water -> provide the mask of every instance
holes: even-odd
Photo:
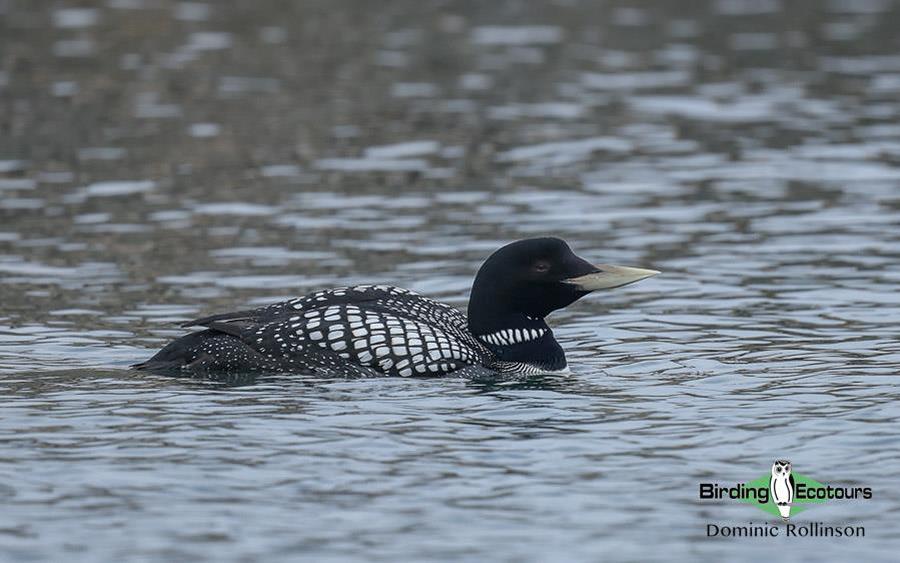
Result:
[[[897,456],[900,282],[900,66],[897,3],[886,2],[534,3],[256,3],[244,6],[158,0],[113,0],[88,8],[72,3],[0,2],[0,125],[0,498],[0,553],[8,561],[498,560],[723,560],[894,559],[899,505]],[[163,378],[127,370],[181,331],[177,323],[198,315],[262,304],[332,285],[373,282],[403,285],[463,308],[474,272],[487,253],[511,239],[550,234],[561,236],[587,259],[660,269],[664,275],[621,290],[592,296],[552,318],[574,375],[498,385],[452,380],[330,381],[296,377],[202,381]],[[826,483],[873,487],[872,501],[833,502],[796,517],[796,524],[864,525],[865,539],[706,538],[706,526],[767,522],[765,513],[737,503],[698,500],[699,482],[740,483],[765,475],[776,458],[792,459],[795,471]]]

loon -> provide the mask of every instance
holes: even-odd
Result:
[[[187,322],[181,326],[206,328],[171,341],[148,361],[131,366],[138,369],[171,374],[258,373],[302,373],[326,376],[474,376],[492,372],[514,377],[569,371],[565,354],[544,319],[553,311],[566,307],[592,291],[623,286],[659,274],[654,270],[607,265],[594,265],[575,255],[563,239],[544,237],[515,241],[495,251],[483,264],[474,279],[466,316],[456,309],[406,289],[385,285],[361,285],[331,289],[256,309],[219,314]]]

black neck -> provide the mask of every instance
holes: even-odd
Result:
[[[470,331],[493,353],[498,361],[520,363],[536,366],[548,370],[563,370],[567,364],[564,352],[544,319],[511,312],[504,313],[495,306],[477,310],[470,301],[468,320]]]
[[[496,345],[482,341],[491,351],[499,362],[521,363],[533,366],[549,371],[564,370],[567,366],[567,361],[563,350],[549,329],[543,336],[535,340],[505,345]]]

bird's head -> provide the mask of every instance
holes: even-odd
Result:
[[[474,281],[468,310],[470,326],[477,335],[504,328],[507,321],[502,317],[520,315],[532,319],[542,319],[554,310],[563,308],[594,291],[624,286],[660,274],[655,270],[609,265],[595,265],[576,255],[564,240],[547,237],[521,240],[507,245],[494,252],[482,265]]]

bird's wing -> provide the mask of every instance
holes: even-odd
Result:
[[[317,362],[333,365],[337,370],[343,362],[351,362],[387,375],[407,377],[412,376],[447,375],[481,360],[480,352],[446,331],[443,327],[402,316],[394,312],[370,306],[371,302],[332,305],[309,310],[280,320],[244,330],[240,339],[265,357],[310,358],[318,358]]]
[[[401,288],[389,286],[355,286],[328,290],[261,308],[214,315],[189,322],[183,326],[203,326],[219,332],[233,335],[258,352],[270,357],[314,355],[326,362],[350,361],[389,375],[442,375],[452,373],[470,364],[477,363],[486,350],[468,331],[466,317],[456,309]]]
[[[387,298],[397,292],[403,292],[412,293],[400,288],[395,288],[388,286],[356,286],[336,288],[322,291],[305,296],[254,309],[250,309],[213,315],[189,321],[180,326],[185,327],[201,326],[218,330],[232,334],[233,329],[228,329],[225,324],[233,324],[246,326],[266,323],[275,321],[283,317],[306,311],[337,304],[357,302]]]

